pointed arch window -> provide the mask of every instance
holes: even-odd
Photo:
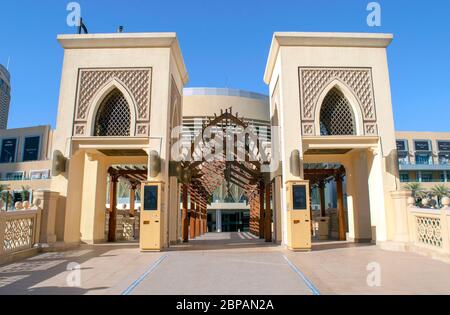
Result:
[[[100,106],[96,116],[95,125],[94,136],[107,137],[123,137],[130,136],[131,115],[129,105],[124,96],[118,89],[115,89],[107,96]]]
[[[356,135],[356,127],[354,114],[350,104],[341,91],[334,87],[327,95],[324,100],[321,108],[320,117],[320,128],[321,136],[333,136]]]

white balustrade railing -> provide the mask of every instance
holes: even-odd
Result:
[[[409,213],[409,226],[410,240],[414,245],[444,254],[450,254],[450,216],[449,199],[446,199],[444,203],[444,207],[440,209],[424,208],[416,207],[412,205],[412,199],[409,203],[408,211]]]
[[[29,209],[31,210],[9,211],[11,212],[0,211],[0,258],[4,256],[32,248],[39,243],[41,218],[41,209]]]

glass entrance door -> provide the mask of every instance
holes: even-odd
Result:
[[[222,232],[248,232],[250,225],[250,215],[249,211],[222,211]]]

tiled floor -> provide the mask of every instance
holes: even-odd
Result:
[[[411,253],[397,253],[384,251],[375,246],[357,246],[353,244],[317,244],[311,253],[292,253],[272,244],[267,244],[245,233],[207,234],[187,245],[176,246],[164,253],[140,253],[137,244],[111,244],[92,246],[85,246],[71,252],[43,254],[17,263],[0,266],[0,294],[147,294],[252,294],[299,294],[312,295],[316,290],[323,294],[450,294],[450,265]]]

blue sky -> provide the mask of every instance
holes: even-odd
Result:
[[[119,25],[124,25],[126,32],[154,32],[169,31],[177,32],[190,77],[188,86],[227,87],[266,93],[268,89],[262,80],[273,32],[278,31],[392,32],[396,38],[388,51],[396,130],[449,131],[450,98],[448,92],[450,64],[450,0],[392,0],[378,1],[382,8],[382,27],[370,28],[366,22],[368,0],[176,0],[169,1],[117,0],[80,0],[82,14],[91,33],[115,32]],[[63,52],[56,40],[56,34],[74,33],[76,29],[66,26],[66,6],[71,1],[59,0],[37,1],[33,0],[3,1],[1,7],[0,63],[5,64],[11,56],[10,70],[12,75],[12,99],[9,123],[10,128],[47,124],[55,126]]]

